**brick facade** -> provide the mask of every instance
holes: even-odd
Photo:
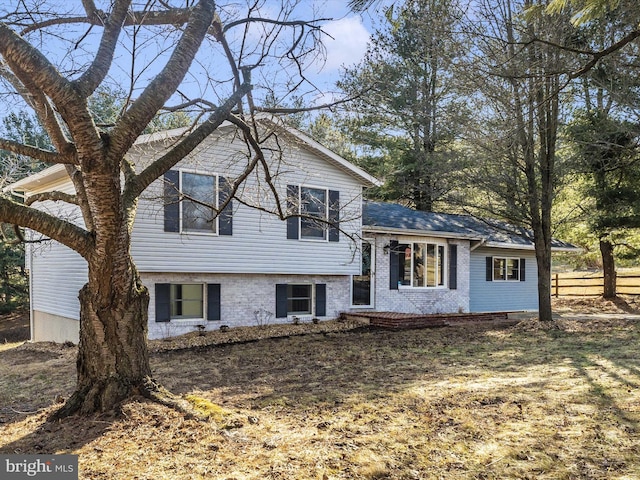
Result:
[[[196,331],[201,324],[205,330],[218,330],[223,324],[230,327],[253,326],[270,323],[285,323],[291,320],[285,318],[275,318],[276,306],[276,284],[294,283],[299,284],[326,284],[326,315],[318,318],[322,320],[335,318],[349,306],[349,301],[351,276],[291,275],[244,274],[184,274],[176,273],[168,274],[142,273],[143,281],[149,289],[151,296],[149,312],[149,339],[166,338]],[[160,323],[155,321],[155,292],[154,286],[158,283],[213,283],[221,285],[221,321],[194,320],[175,320]],[[302,318],[303,321],[310,321],[311,315]]]
[[[458,313],[469,312],[469,285],[470,245],[468,240],[449,240],[448,245],[457,244],[457,287],[454,291],[448,288],[448,277],[446,287],[414,289],[416,288],[408,288],[390,289],[389,281],[390,275],[390,264],[389,253],[384,251],[393,239],[403,242],[421,241],[431,241],[424,237],[403,237],[384,235],[375,236],[375,249],[376,253],[375,266],[375,310],[380,311],[388,311],[408,313]],[[433,241],[442,242],[441,238]]]

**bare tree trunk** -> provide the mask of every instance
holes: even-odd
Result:
[[[551,288],[551,252],[549,246],[541,244],[536,244],[536,255],[538,279],[538,299],[539,321],[552,322]]]
[[[599,244],[603,265],[604,281],[603,298],[610,299],[616,298],[617,293],[616,290],[616,275],[615,262],[613,254],[613,246],[610,241],[604,238],[600,238]]]
[[[89,281],[80,292],[80,338],[77,362],[77,389],[56,416],[61,417],[78,412],[84,414],[111,410],[127,397],[136,394],[148,396],[155,387],[151,377],[147,344],[149,292],[143,285],[131,262],[130,275],[104,278],[96,277],[103,274],[103,269],[89,268]]]

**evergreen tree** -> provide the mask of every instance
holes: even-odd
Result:
[[[384,199],[400,200],[420,210],[430,211],[452,188],[452,172],[459,168],[459,158],[454,147],[460,118],[466,111],[461,100],[455,101],[452,93],[455,83],[453,74],[454,64],[463,47],[455,34],[458,6],[455,0],[409,0],[402,7],[386,9],[384,28],[376,32],[364,61],[356,67],[346,70],[338,85],[352,97],[356,98],[351,113],[345,121],[355,144],[368,146],[361,153],[360,164],[385,181],[385,186],[377,194]]]

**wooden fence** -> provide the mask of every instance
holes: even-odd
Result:
[[[570,296],[598,296],[602,295],[604,286],[604,278],[602,274],[590,275],[591,274],[574,275],[556,274],[552,274],[551,291],[553,297]],[[631,295],[640,295],[640,275],[634,274],[617,274],[616,290],[618,294]]]

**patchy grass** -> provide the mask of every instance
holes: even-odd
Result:
[[[152,360],[155,377],[171,390],[182,394],[214,420],[204,422],[187,419],[170,409],[141,400],[127,403],[118,415],[68,419],[54,423],[46,423],[46,415],[54,409],[57,396],[70,394],[74,379],[74,348],[28,345],[0,351],[0,453],[78,453],[81,479],[503,479],[640,479],[640,325],[631,319],[561,320],[553,330],[530,321],[514,327],[483,325],[394,332],[362,329],[291,336],[238,344],[203,345],[195,348],[153,352]]]

